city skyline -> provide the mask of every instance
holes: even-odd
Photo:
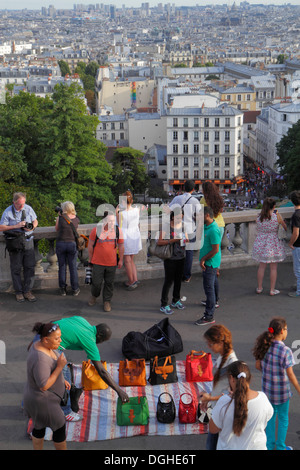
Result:
[[[100,3],[115,5],[118,8],[125,4],[127,8],[132,7],[139,8],[143,2],[140,0],[131,0],[125,3],[124,0],[114,0],[107,2],[89,2],[85,1],[79,2],[72,0],[28,0],[25,5],[24,2],[20,0],[15,1],[12,9],[12,3],[8,0],[3,0],[0,10],[20,10],[24,9],[35,10],[39,10],[43,7],[49,7],[49,5],[53,5],[57,9],[73,9],[74,4],[81,3],[85,5]],[[228,0],[230,1],[214,0],[188,0],[187,5],[181,0],[172,0],[168,1],[153,0],[148,2],[151,8],[160,3],[166,4],[169,3],[174,4],[177,6],[188,6],[192,7],[198,5],[221,5],[226,4],[231,5],[235,2],[238,6],[241,1]],[[277,5],[277,6],[286,4],[297,5],[299,4],[298,0],[291,0],[287,2],[280,0],[246,0],[251,4]]]

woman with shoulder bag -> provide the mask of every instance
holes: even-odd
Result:
[[[80,222],[76,214],[74,203],[67,201],[61,204],[62,213],[57,217],[55,228],[58,233],[56,244],[56,252],[58,260],[59,272],[59,286],[61,295],[66,296],[66,272],[67,266],[69,267],[70,279],[73,295],[77,296],[80,292],[78,280],[77,263],[77,258],[78,254],[74,231],[71,225],[72,223],[76,230]]]

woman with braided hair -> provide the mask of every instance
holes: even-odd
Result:
[[[202,411],[206,411],[209,405],[212,409],[216,404],[218,400],[224,393],[228,393],[228,387],[227,368],[230,363],[236,361],[237,357],[233,349],[231,332],[224,325],[218,324],[220,325],[214,325],[205,332],[204,337],[207,343],[208,347],[213,353],[218,355],[213,372],[214,377],[213,382],[213,388],[211,394],[207,393],[202,393],[200,396],[200,407]],[[215,450],[217,445],[218,435],[208,433],[206,445],[206,450]]]
[[[288,330],[286,320],[281,317],[275,317],[271,321],[267,330],[260,335],[257,339],[253,350],[253,354],[256,360],[256,368],[262,372],[262,389],[269,399],[273,407],[274,411],[273,417],[268,424],[266,431],[267,437],[267,446],[268,450],[291,450],[291,447],[286,446],[285,442],[288,426],[289,399],[292,396],[290,384],[291,382],[300,395],[300,386],[293,371],[293,366],[295,363],[291,349],[284,344]],[[278,418],[277,440],[276,437],[276,420]]]
[[[262,391],[258,392],[250,388],[251,374],[249,368],[245,362],[239,361],[235,361],[228,366],[228,378],[231,391],[231,395],[223,395],[218,401],[212,412],[212,417],[209,423],[209,430],[211,434],[218,433],[218,439],[217,450],[267,450],[265,428],[273,413],[273,409],[266,395]]]

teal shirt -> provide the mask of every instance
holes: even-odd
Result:
[[[216,222],[214,221],[209,225],[204,224],[204,240],[202,248],[201,247],[200,252],[199,261],[204,256],[211,251],[213,245],[219,244],[219,251],[209,260],[205,261],[205,265],[210,267],[216,268],[220,267],[221,261],[221,236],[219,228]]]
[[[70,350],[83,350],[87,353],[87,358],[93,361],[100,361],[100,354],[96,342],[96,327],[89,324],[89,322],[82,317],[78,316],[74,316],[72,317],[66,318],[53,322],[58,324],[61,330],[61,345],[63,349]]]

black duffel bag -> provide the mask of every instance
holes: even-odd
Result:
[[[11,230],[3,232],[5,239],[6,247],[7,251],[12,252],[23,251],[25,248],[26,239],[25,234],[24,232],[23,232]]]
[[[122,341],[122,351],[124,356],[128,359],[139,358],[143,358],[146,360],[156,356],[163,357],[181,352],[183,348],[182,338],[178,332],[170,323],[168,318],[165,318],[143,333],[132,331],[125,336]]]

